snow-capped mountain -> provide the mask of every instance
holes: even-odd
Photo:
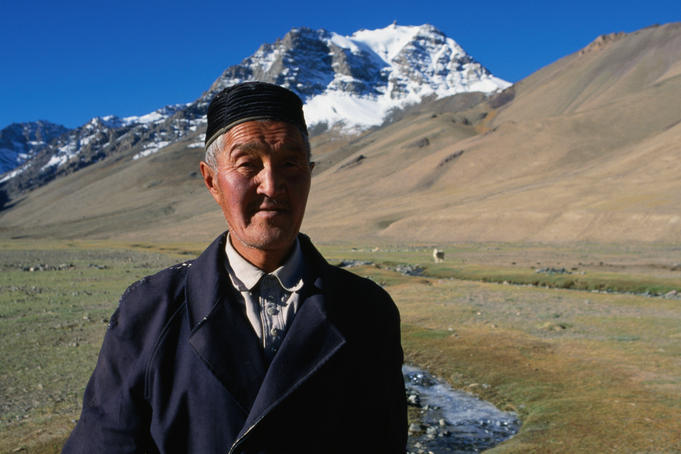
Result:
[[[173,142],[187,133],[197,131],[198,125],[194,122],[177,120],[175,125],[169,125],[156,130],[175,114],[185,109],[187,104],[179,104],[167,106],[145,115],[120,118],[115,116],[95,117],[86,124],[58,138],[54,146],[57,150],[41,168],[44,172],[52,168],[58,168],[72,161],[74,157],[79,157],[79,167],[98,161],[112,151],[129,150],[139,144],[143,147],[132,159],[148,155]],[[181,123],[185,123],[183,127],[177,127]]]
[[[463,92],[478,91],[488,93],[509,87],[509,83],[495,77],[469,55],[453,40],[431,25],[413,26],[400,26],[393,24],[383,29],[358,31],[350,36],[343,36],[329,31],[304,28],[293,29],[282,39],[273,44],[264,44],[255,53],[240,64],[227,69],[203,98],[207,102],[218,90],[245,80],[259,80],[279,84],[296,92],[304,101],[306,119],[311,126],[323,124],[329,126],[341,125],[348,131],[359,130],[380,124],[391,110],[418,103],[428,96],[444,97]]]
[[[403,26],[393,24],[383,29],[358,31],[348,37],[321,29],[295,28],[274,43],[262,45],[255,53],[238,64],[227,68],[205,93],[192,103],[164,107],[146,115],[124,118],[111,116],[97,117],[79,128],[63,131],[56,139],[37,141],[20,153],[31,158],[13,170],[10,166],[0,169],[6,173],[0,177],[0,188],[10,193],[28,190],[41,185],[60,175],[72,172],[113,155],[135,160],[145,157],[181,140],[187,140],[187,147],[202,147],[206,108],[214,95],[223,88],[238,82],[257,80],[275,83],[291,89],[303,99],[306,118],[312,134],[333,127],[345,132],[356,132],[382,123],[392,110],[418,103],[426,97],[438,98],[471,91],[489,93],[508,87],[509,83],[495,77],[461,48],[458,44],[431,25]]]
[[[113,155],[124,155],[132,153],[131,158],[136,159],[146,156],[193,133],[198,133],[200,125],[203,130],[204,120],[186,104],[167,106],[145,115],[120,118],[115,116],[95,117],[83,126],[64,132],[46,145],[41,145],[33,149],[31,159],[0,177],[0,186],[13,193],[31,189],[50,181],[57,176],[73,172]]]
[[[32,157],[41,149],[45,147],[55,138],[63,134],[68,130],[66,127],[45,121],[34,121],[36,122],[19,123],[15,123],[8,126],[0,131],[0,174],[10,171],[19,166]]]

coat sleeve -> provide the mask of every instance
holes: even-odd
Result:
[[[340,270],[334,278],[326,280],[334,283],[326,292],[334,302],[333,307],[342,308],[339,325],[352,346],[347,361],[353,361],[352,370],[357,370],[358,363],[364,379],[360,381],[362,388],[358,393],[364,397],[364,404],[360,405],[363,413],[371,417],[370,431],[364,432],[366,439],[362,442],[367,452],[386,454],[405,454],[408,436],[407,409],[404,379],[402,372],[403,352],[401,344],[400,317],[398,309],[391,297],[384,289],[370,280]]]
[[[145,363],[147,345],[152,335],[142,322],[147,314],[134,310],[134,301],[125,301],[129,290],[123,296],[118,308],[112,317],[101,348],[97,364],[85,391],[81,416],[74,430],[65,445],[62,452],[67,454],[118,453],[116,454],[155,452],[149,434],[150,408],[144,395]]]
[[[401,345],[399,311],[388,294],[383,292],[386,299],[384,321],[384,363],[382,369],[384,373],[383,380],[385,384],[383,421],[385,422],[386,444],[386,452],[393,453],[405,453],[408,435],[407,406],[404,379],[402,372],[403,358],[403,351]]]

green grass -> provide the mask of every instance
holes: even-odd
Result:
[[[178,261],[177,257],[151,253],[142,253],[129,250],[56,247],[48,243],[39,249],[23,249],[10,246],[4,247],[0,253],[0,322],[2,365],[0,376],[0,439],[12,439],[14,434],[32,430],[41,425],[49,427],[51,420],[73,419],[79,412],[84,386],[94,366],[108,319],[115,309],[121,292],[133,281]],[[46,265],[47,271],[24,271],[41,264]],[[0,450],[7,447],[0,443]]]
[[[455,279],[537,286],[553,288],[640,294],[659,296],[675,290],[681,293],[681,270],[672,271],[674,260],[678,260],[678,248],[672,247],[660,249],[655,245],[640,246],[641,251],[618,248],[613,252],[613,246],[579,246],[586,249],[572,251],[566,246],[554,248],[554,253],[550,254],[551,246],[531,245],[524,248],[511,244],[486,245],[469,244],[445,248],[447,261],[433,264],[432,247],[420,246],[388,246],[380,248],[329,246],[322,249],[333,264],[345,260],[360,260],[373,262],[375,268],[393,269],[400,264],[418,265],[424,268],[423,276],[444,279]],[[566,273],[537,272],[546,268],[565,269]],[[658,252],[661,263],[650,263]],[[601,254],[605,255],[609,261],[603,262]],[[540,257],[541,261],[532,260],[531,257]]]
[[[568,271],[569,274],[559,274],[543,272],[538,272],[536,268],[528,269],[518,269],[514,267],[484,266],[477,265],[459,266],[426,266],[425,274],[432,277],[449,278],[487,282],[507,283],[517,285],[530,285],[554,288],[596,291],[659,295],[663,295],[673,290],[681,291],[681,278],[658,278],[651,276],[637,276],[626,273],[620,274],[611,272],[593,271]]]

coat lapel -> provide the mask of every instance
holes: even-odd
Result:
[[[210,246],[193,264],[188,272],[187,283],[187,296],[192,332],[189,339],[191,346],[206,365],[228,390],[247,414],[251,408],[265,374],[266,369],[261,348],[256,335],[235,299],[235,292],[228,283],[225,268],[224,235]]]
[[[235,305],[233,301],[219,301],[212,312],[194,331],[191,335],[189,341],[196,352],[209,368],[231,393],[245,412],[249,411],[265,374],[265,368],[262,350],[252,329],[242,314],[234,310]]]
[[[300,307],[283,341],[279,351],[273,359],[268,370],[239,437],[241,438],[256,424],[288,396],[305,382],[345,344],[345,339],[341,333],[328,318],[325,308],[325,298],[320,293],[307,297]]]

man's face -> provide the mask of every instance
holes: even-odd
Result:
[[[223,149],[216,155],[217,169],[211,169],[202,162],[202,171],[206,184],[214,198],[221,208],[229,226],[233,244],[238,251],[243,246],[264,251],[288,251],[294,241],[301,225],[311,182],[311,167],[305,142],[300,131],[289,123],[277,121],[251,121],[236,125],[226,133]]]

